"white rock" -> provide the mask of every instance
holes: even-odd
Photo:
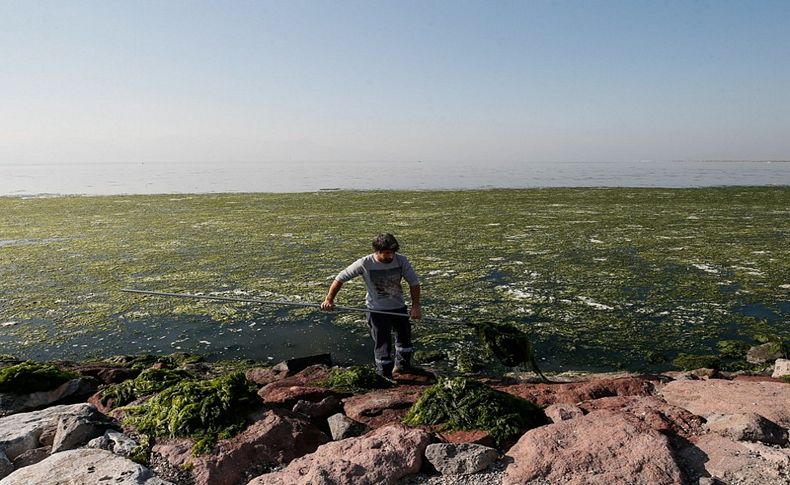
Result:
[[[772,375],[773,378],[780,378],[784,376],[790,376],[790,359],[777,359],[774,364],[774,371]]]
[[[46,459],[34,465],[18,469],[0,481],[0,485],[58,484],[59,485],[78,485],[107,483],[129,485],[173,485],[156,477],[150,469],[107,451],[98,449],[82,448],[53,454]]]
[[[4,452],[7,457],[12,460],[25,451],[39,447],[41,435],[52,434],[57,426],[58,418],[62,415],[91,415],[96,412],[95,406],[85,403],[79,404],[54,406],[38,411],[16,414],[0,418],[0,452]]]

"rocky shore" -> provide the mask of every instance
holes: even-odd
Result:
[[[178,355],[161,358],[127,357],[92,363],[22,363],[10,360],[0,362],[0,485],[121,483],[154,485],[424,484],[790,484],[790,382],[790,361],[777,359],[770,374],[725,373],[709,369],[651,375],[632,374],[554,375],[549,383],[527,376],[444,379],[425,371],[396,375],[396,385],[376,381],[360,370],[332,368],[327,356],[284,362],[273,367],[259,367],[251,363],[206,363],[194,356]]]

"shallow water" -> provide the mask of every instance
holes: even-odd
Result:
[[[435,317],[513,323],[529,334],[546,369],[643,369],[647,353],[663,355],[665,368],[677,353],[715,354],[718,340],[736,338],[751,342],[758,333],[790,337],[789,233],[790,191],[786,188],[739,187],[702,189],[574,189],[378,192],[325,192],[290,194],[225,194],[221,195],[0,198],[0,352],[35,358],[80,358],[142,352],[196,351],[212,359],[241,357],[272,361],[330,351],[337,362],[371,363],[370,343],[362,316],[239,304],[218,304],[171,298],[142,297],[118,291],[123,288],[253,297],[319,303],[335,273],[368,250],[370,235],[385,228],[396,233],[424,283],[424,312]],[[419,349],[447,351],[450,361],[486,357],[470,330],[463,326],[419,322],[415,327],[415,344]],[[357,279],[341,292],[342,305],[360,306],[365,292]]]

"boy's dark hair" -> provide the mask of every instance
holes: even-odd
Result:
[[[375,251],[382,251],[386,250],[399,251],[399,244],[396,238],[391,234],[387,233],[383,233],[378,235],[373,239],[372,244]]]

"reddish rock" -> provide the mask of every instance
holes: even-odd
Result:
[[[245,372],[245,376],[247,380],[256,384],[262,386],[278,381],[288,376],[288,371],[287,369],[271,367],[272,368],[256,368],[250,369]]]
[[[687,439],[702,434],[704,421],[701,417],[697,416],[682,408],[674,406],[655,396],[642,397],[638,396],[619,396],[598,399],[584,402],[579,405],[587,413],[598,410],[609,410],[626,412],[635,416],[655,430],[680,436]]]
[[[436,376],[429,371],[416,369],[412,371],[394,371],[393,375],[393,379],[402,385],[422,385],[426,386],[435,384],[437,380]]]
[[[410,407],[417,401],[426,387],[412,386],[400,386],[396,388],[374,391],[365,394],[353,396],[344,400],[344,410],[346,415],[352,419],[366,424],[372,428],[378,428],[385,425],[400,422]]]
[[[318,402],[331,395],[342,396],[338,393],[319,385],[328,378],[330,371],[328,367],[321,365],[315,365],[305,369],[294,375],[269,383],[259,390],[258,394],[264,402],[271,405],[291,409],[299,400]]]
[[[632,376],[628,377],[608,378],[598,378],[591,380],[577,382],[552,384],[538,383],[527,383],[511,385],[495,386],[500,390],[526,399],[540,405],[548,405],[558,403],[576,404],[582,401],[612,396],[647,396],[655,394],[657,386],[661,384],[662,377],[656,376]]]
[[[114,398],[106,398],[102,397],[102,392],[100,391],[94,394],[87,399],[87,402],[94,405],[101,413],[109,415],[114,406]]]
[[[531,480],[543,479],[551,483],[580,484],[647,483],[653,485],[682,483],[682,474],[673,457],[668,438],[648,426],[632,414],[606,410],[593,412],[585,416],[533,429],[524,434],[515,446],[506,453],[512,460],[502,481],[503,485],[527,483]]]
[[[67,369],[78,373],[96,378],[101,384],[116,384],[129,379],[134,379],[140,374],[140,370],[137,370],[124,367],[97,364],[95,365],[75,365]]]
[[[496,441],[488,432],[481,430],[475,430],[473,431],[458,431],[446,433],[437,433],[438,438],[448,443],[463,444],[477,444],[494,448],[496,447]]]
[[[716,380],[707,380],[703,381],[675,381],[668,384],[661,390],[661,395],[668,403],[685,409],[694,414],[705,417],[714,414],[733,414],[756,413],[786,428],[790,427],[790,390],[790,385],[784,383]]]
[[[422,465],[424,451],[430,441],[430,435],[424,431],[399,425],[390,425],[374,431],[361,437],[350,438],[322,445],[313,453],[294,460],[283,470],[262,475],[249,482],[249,485],[383,485],[394,484],[402,477],[417,473]]]
[[[747,375],[743,374],[741,375],[736,375],[732,380],[738,381],[753,382],[767,382],[782,383],[786,382],[781,379],[766,375]]]
[[[175,467],[191,467],[196,485],[234,485],[255,475],[256,470],[260,471],[268,469],[273,465],[283,465],[294,459],[315,451],[318,446],[329,441],[327,436],[306,420],[288,411],[282,410],[270,410],[240,434],[218,443],[211,454],[197,457],[192,456],[191,450],[193,443],[190,439],[167,440],[154,446],[152,452],[159,455]]]
[[[331,396],[339,396],[335,391],[323,387],[309,386],[279,386],[273,383],[258,391],[258,394],[261,398],[263,402],[272,406],[292,409],[296,403],[300,401],[319,402]]]

